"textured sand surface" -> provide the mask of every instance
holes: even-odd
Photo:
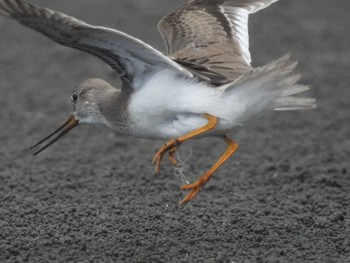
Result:
[[[121,137],[102,127],[81,126],[44,153],[34,159],[27,150],[30,145],[50,132],[65,119],[73,108],[69,99],[72,88],[80,81],[92,77],[99,77],[116,84],[111,70],[101,61],[84,53],[60,46],[15,22],[0,17],[0,238],[0,262],[236,262],[350,262],[350,83],[350,0],[310,0],[306,1],[284,0],[252,16],[250,21],[251,47],[254,65],[259,66],[290,52],[299,63],[298,69],[303,75],[302,82],[315,87],[310,94],[318,99],[318,110],[301,112],[268,113],[257,118],[232,135],[240,144],[239,152],[223,166],[194,201],[180,208],[178,203],[185,193],[179,190],[181,179],[170,166],[164,164],[162,173],[155,175],[150,162],[154,153],[165,142]],[[172,0],[118,0],[52,1],[32,1],[72,15],[90,23],[117,28],[135,36],[163,50],[163,43],[155,28],[157,21],[181,2]],[[185,144],[180,156],[185,160],[191,149],[193,154],[184,167],[186,179],[193,180],[210,166],[226,147],[218,139],[205,139]]]

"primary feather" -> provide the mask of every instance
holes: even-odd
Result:
[[[138,83],[142,82],[147,74],[151,74],[164,68],[168,68],[191,78],[192,74],[167,57],[157,50],[142,41],[120,31],[108,28],[91,25],[70,16],[31,4],[25,2],[20,0],[0,0],[0,13],[18,21],[22,24],[43,34],[62,45],[67,46],[87,52],[100,58],[112,67],[122,79],[132,82]]]

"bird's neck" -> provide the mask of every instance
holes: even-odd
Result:
[[[108,97],[105,101],[104,106],[103,104],[101,110],[107,121],[107,126],[114,130],[117,134],[128,134],[129,120],[128,112],[127,108],[129,103],[130,97],[130,93],[128,89],[117,90],[115,89]]]

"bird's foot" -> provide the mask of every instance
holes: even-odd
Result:
[[[173,149],[169,151],[169,155],[168,158],[170,162],[171,162],[173,166],[179,166],[179,162],[177,160],[174,156],[175,153],[178,148],[179,147],[177,147],[173,148]]]
[[[169,156],[169,161],[175,166],[179,164],[174,156],[174,155],[176,151],[180,145],[181,144],[180,141],[176,140],[169,140],[155,155],[152,161],[152,164],[155,164],[156,168],[155,169],[156,173],[159,173],[160,169],[160,165],[165,154],[168,152]]]
[[[180,202],[180,206],[181,205],[185,204],[195,198],[198,194],[202,188],[209,180],[211,176],[211,174],[206,174],[201,177],[195,182],[191,184],[181,186],[181,189],[184,190],[190,191],[190,193]]]

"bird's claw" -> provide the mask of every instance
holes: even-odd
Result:
[[[190,193],[187,194],[185,198],[183,198],[183,199],[180,203],[180,205],[186,204],[187,203],[196,197],[200,191],[202,187],[201,186],[197,186],[190,188],[188,188],[188,185],[185,185],[180,188],[183,190],[191,190]]]
[[[155,169],[156,173],[159,173],[160,171],[160,167],[162,160],[164,156],[168,151],[169,155],[169,160],[175,167],[178,163],[176,159],[175,160],[174,154],[178,148],[180,144],[181,143],[177,140],[169,140],[155,155],[152,161],[152,164],[155,164],[156,168]]]
[[[180,202],[180,205],[182,205],[190,201],[196,197],[202,188],[206,183],[209,180],[210,176],[206,175],[205,175],[195,182],[191,184],[184,185],[179,188],[182,190],[186,190],[191,192]]]
[[[178,147],[174,147],[176,148],[171,148],[173,149],[169,150],[169,156],[168,158],[170,162],[171,162],[173,166],[178,166],[179,163],[178,162],[174,156],[175,153]]]

